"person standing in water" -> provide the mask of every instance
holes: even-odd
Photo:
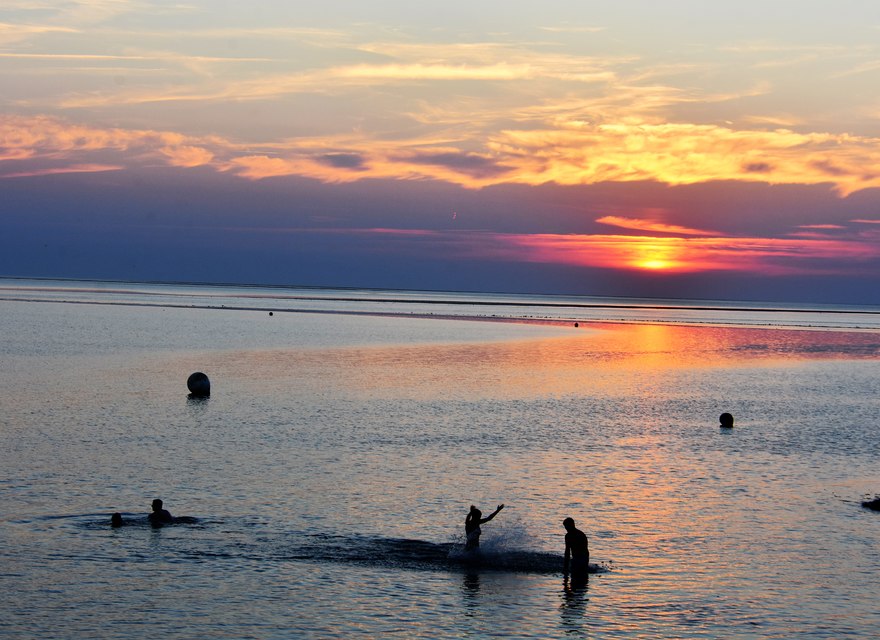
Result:
[[[495,511],[485,518],[482,518],[482,512],[472,504],[465,521],[466,540],[465,549],[467,551],[479,549],[481,532],[480,525],[491,520],[504,508],[504,504],[499,504]]]
[[[163,524],[171,523],[173,519],[169,511],[163,508],[163,501],[157,498],[153,500],[152,505],[153,512],[148,515],[148,519],[153,526],[159,526]]]
[[[567,517],[563,522],[566,532],[565,539],[564,568],[564,574],[567,578],[570,568],[573,581],[582,581],[586,579],[588,574],[590,556],[587,537],[585,533],[575,527],[575,522],[571,517]]]

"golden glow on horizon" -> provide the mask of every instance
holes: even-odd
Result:
[[[687,273],[717,271],[752,273],[764,275],[808,274],[835,274],[841,261],[848,261],[854,270],[856,265],[880,258],[880,244],[872,237],[862,237],[858,234],[839,238],[794,236],[786,238],[706,237],[691,238],[613,235],[539,234],[509,234],[468,231],[422,231],[422,237],[434,236],[442,250],[461,257],[558,264],[609,269],[626,269],[670,273]],[[412,236],[413,230],[385,229],[360,229],[361,233],[389,236]]]
[[[655,258],[646,260],[636,263],[636,267],[637,266],[650,270],[664,270],[670,267],[671,263],[667,261]]]
[[[650,271],[665,271],[683,267],[680,261],[681,254],[673,244],[662,239],[652,241],[645,239],[634,244],[635,256],[631,266]]]

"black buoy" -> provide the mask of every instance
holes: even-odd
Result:
[[[210,381],[206,374],[200,372],[192,373],[187,380],[187,386],[192,395],[196,397],[206,397],[210,396]]]
[[[269,316],[273,316],[273,312],[270,311],[269,314]]]
[[[720,423],[720,427],[725,428],[733,428],[734,424],[734,420],[733,416],[729,413],[725,412],[720,415],[719,419]]]

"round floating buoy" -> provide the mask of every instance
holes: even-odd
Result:
[[[273,312],[270,311],[269,314],[269,316],[273,316]]]
[[[187,387],[193,396],[204,397],[210,396],[210,381],[206,374],[200,372],[192,373],[187,380]]]
[[[719,419],[720,423],[720,427],[725,428],[733,428],[734,424],[734,420],[733,416],[729,413],[725,412],[720,415]]]

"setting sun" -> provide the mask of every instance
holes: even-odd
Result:
[[[630,266],[641,270],[662,271],[685,267],[683,260],[683,252],[680,246],[681,240],[677,238],[640,238],[631,244],[632,256],[626,263]]]
[[[647,260],[637,263],[638,267],[649,270],[664,270],[670,268],[672,265],[668,261],[657,259],[653,259],[651,260]]]

